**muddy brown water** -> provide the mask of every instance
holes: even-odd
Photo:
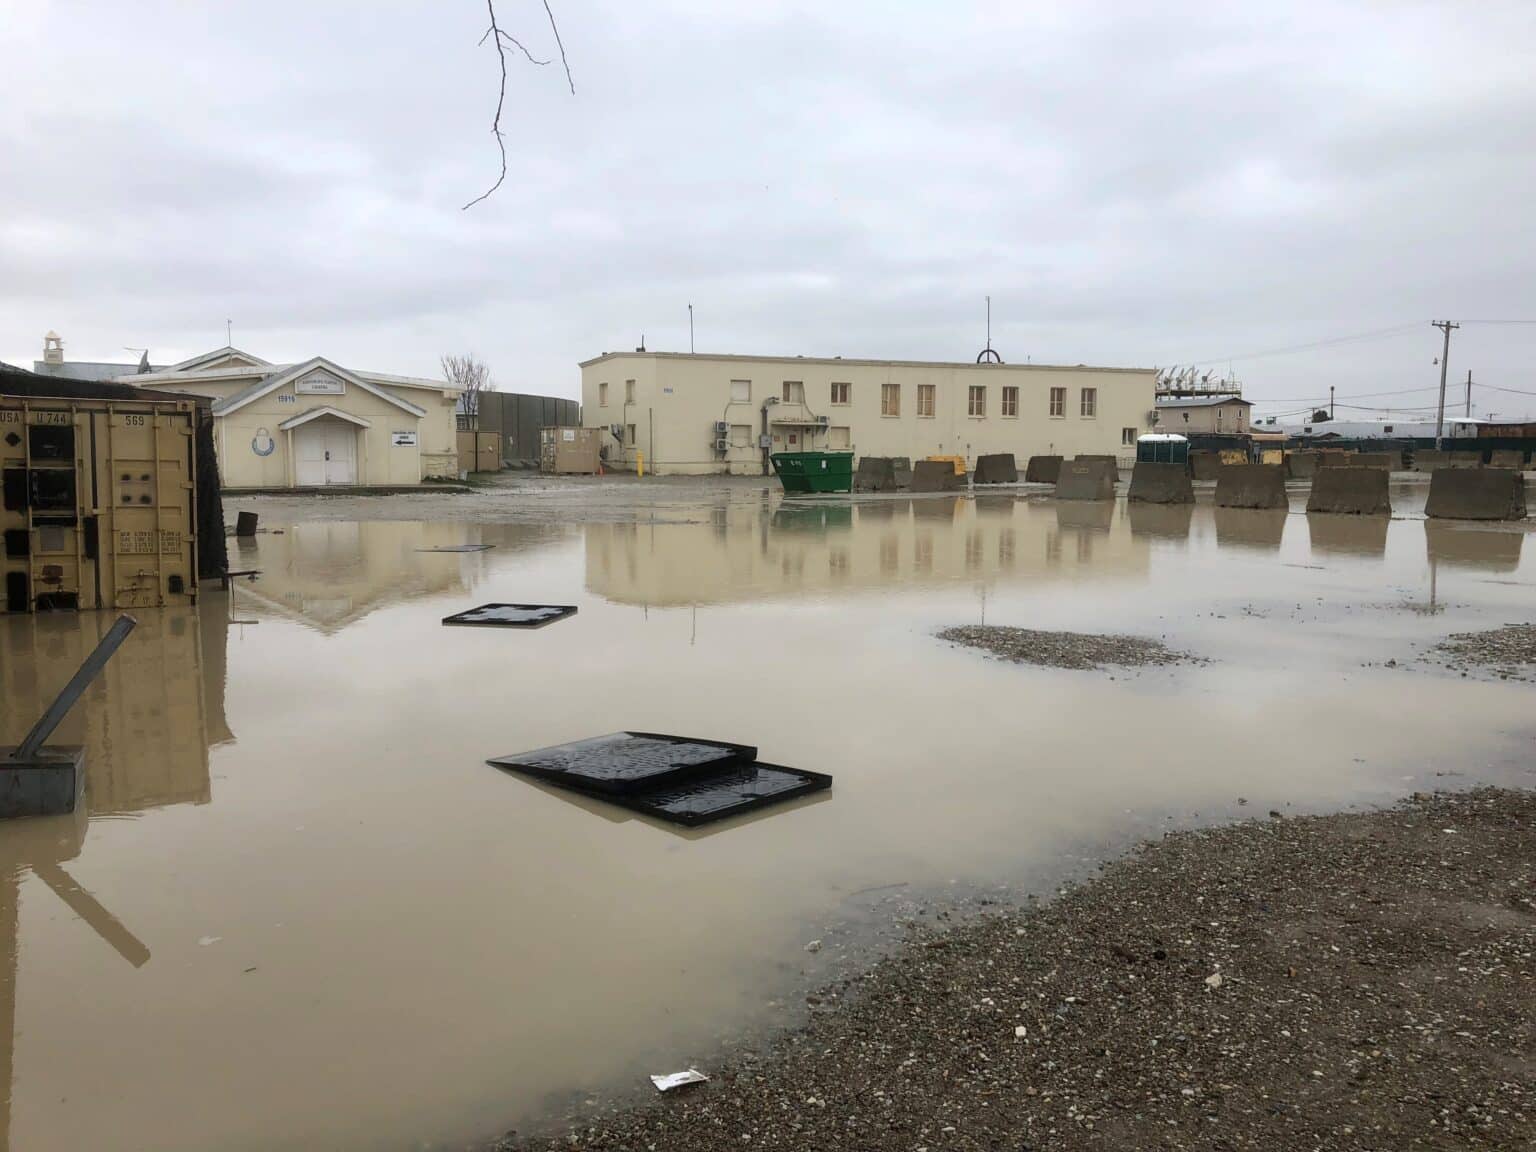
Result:
[[[89,813],[0,826],[0,1093],[0,1148],[85,1149],[457,1148],[554,1119],[780,1025],[820,959],[803,947],[847,919],[860,891],[1032,884],[1093,844],[1108,851],[1153,829],[1215,818],[1387,802],[1412,790],[1482,781],[1531,785],[1531,686],[1447,675],[1414,657],[1445,634],[1531,619],[1536,570],[1522,526],[1425,526],[1421,488],[1393,494],[1401,517],[1390,522],[1171,507],[1063,506],[1022,493],[786,503],[757,485],[629,485],[559,491],[481,493],[440,516],[405,501],[253,502],[268,530],[231,556],[262,575],[187,611],[140,612],[141,626],[59,735],[89,747]],[[766,759],[835,773],[830,795],[702,834],[677,831],[496,772],[484,758],[627,727],[755,742]],[[1210,664],[1103,674],[1008,666],[934,640],[938,627],[981,622],[1154,636]],[[0,618],[0,742],[15,741],[111,620],[90,615]],[[578,616],[532,633],[441,627],[441,617],[486,601],[577,603]],[[422,552],[470,542],[496,545],[483,553]]]

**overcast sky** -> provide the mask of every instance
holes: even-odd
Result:
[[[1226,357],[1256,400],[1434,388],[1440,337],[1430,319],[1469,321],[1453,338],[1450,375],[1536,393],[1536,325],[1470,322],[1536,319],[1536,3],[1464,3],[881,3],[553,0],[577,90],[569,93],[540,0],[497,0],[502,23],[551,66],[509,60],[506,184],[486,202],[461,212],[498,170],[489,124],[498,82],[483,0],[64,3],[0,0],[0,359],[30,364],[53,327],[74,359],[133,359],[132,345],[164,363],[221,345],[230,318],[236,344],[276,361],[321,354],[353,367],[432,375],[441,352],[472,350],[488,361],[501,387],[577,395],[579,359],[636,345],[686,351],[691,300],[700,351],[970,360],[984,343],[984,296],[993,296],[993,344],[1008,361],[1157,366]],[[1290,356],[1248,354],[1403,326],[1403,331]],[[1536,396],[1479,392],[1481,409],[1536,411]],[[1363,403],[1432,404],[1430,392]]]

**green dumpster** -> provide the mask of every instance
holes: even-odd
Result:
[[[805,451],[772,454],[770,459],[786,493],[814,493],[851,492],[853,473],[853,452]]]

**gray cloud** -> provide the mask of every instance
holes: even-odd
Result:
[[[571,98],[555,65],[513,65],[505,117],[510,173],[496,196],[466,213],[458,208],[495,178],[496,158],[488,130],[496,72],[477,4],[277,3],[255,5],[82,4],[33,7],[0,29],[7,74],[0,78],[0,358],[29,361],[50,326],[83,358],[147,343],[166,360],[218,343],[231,316],[240,342],[275,359],[319,353],[382,371],[431,372],[441,351],[474,347],[505,384],[575,394],[576,360],[647,337],[650,347],[686,347],[687,302],[697,305],[700,349],[968,359],[982,343],[982,295],[994,296],[994,343],[1011,359],[1156,365],[1258,350],[1422,320],[1422,330],[1308,354],[1235,363],[1252,396],[1282,398],[1433,385],[1434,318],[1536,318],[1536,241],[1525,218],[1535,173],[1536,87],[1525,65],[1536,42],[1528,4],[1402,4],[965,6],[557,2],[578,91]],[[1536,330],[1469,326],[1458,334],[1452,365],[1509,387],[1526,387]],[[555,55],[540,5],[501,0],[502,17],[539,55]]]

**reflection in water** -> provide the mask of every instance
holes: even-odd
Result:
[[[1503,572],[1515,571],[1520,565],[1525,531],[1460,525],[1427,519],[1424,524],[1428,558],[1433,563]]]
[[[208,597],[199,608],[150,610],[137,614],[138,626],[60,727],[55,742],[85,745],[87,776],[85,805],[70,815],[7,822],[0,838],[0,1152],[9,1148],[15,1034],[15,1010],[21,954],[19,901],[25,878],[32,875],[103,942],[136,969],[150,961],[150,949],[103,904],[68,874],[63,865],[81,855],[89,819],[124,815],[175,804],[203,804],[210,801],[209,748],[233,741],[225,717],[227,627],[219,597]],[[14,742],[55,696],[116,617],[105,612],[64,615],[17,615],[0,618],[0,742]],[[57,919],[56,907],[45,914]]]
[[[1127,503],[1126,508],[1132,534],[1175,539],[1185,539],[1189,537],[1195,508],[1193,504],[1155,504],[1138,501]]]
[[[844,520],[849,504],[779,509],[766,532],[754,531],[755,511],[730,512],[723,528],[706,533],[689,524],[658,525],[643,532],[628,524],[586,525],[587,588],[615,601],[660,606],[753,599],[805,591],[871,588],[910,581],[974,581],[1023,580],[1048,573],[1103,576],[1144,574],[1147,563],[1146,543],[1133,538],[1123,518],[1117,523],[1112,502],[1060,506],[994,497],[984,510],[968,499],[945,497],[860,503],[857,532]]]
[[[327,633],[337,631],[385,605],[431,593],[459,590],[473,586],[489,562],[489,553],[430,553],[422,549],[473,543],[500,543],[506,531],[454,523],[320,521],[300,523],[239,541],[238,563],[232,557],[231,568],[260,570],[258,580],[236,582],[237,602],[244,613],[298,620]]]
[[[716,823],[692,827],[658,819],[649,815],[629,809],[530,777],[517,777],[519,782],[612,824],[635,823],[689,841],[701,840],[727,832],[737,831],[763,820],[779,817],[790,817],[797,810],[832,801],[832,790],[815,791],[773,806]]]
[[[1280,547],[1289,513],[1283,509],[1244,509],[1215,507],[1213,511],[1218,543],[1224,546],[1250,547],[1276,551]]]
[[[1306,513],[1312,551],[1369,556],[1380,556],[1385,553],[1390,519],[1387,515],[1371,516],[1318,513]]]

